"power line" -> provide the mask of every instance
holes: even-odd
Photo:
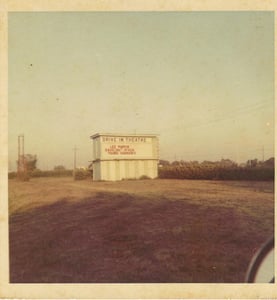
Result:
[[[203,152],[200,148],[200,150],[181,152],[181,150],[178,154],[178,159],[181,160],[185,160],[191,158],[189,157],[193,157],[196,159],[202,159],[200,158],[208,159],[213,157],[217,157],[218,159],[223,157],[227,158],[236,157],[236,161],[240,157],[250,157],[254,154],[251,153],[257,153],[261,154],[257,156],[261,157],[261,161],[265,161],[265,150],[271,151],[269,150],[272,150],[267,147],[263,146],[257,148],[249,147],[250,149],[246,150],[232,149],[222,152],[219,151],[218,153],[211,152],[212,150],[208,152],[203,153]],[[177,154],[171,155],[164,155],[176,161],[177,159]],[[271,155],[267,155],[268,157]]]
[[[251,104],[250,104],[240,107],[236,108],[238,109],[228,110],[228,112],[233,113],[235,112],[236,113],[242,112],[254,109],[255,110],[260,109],[260,107],[266,106],[270,104],[274,104],[273,103],[272,101],[262,101],[258,102],[255,103]]]
[[[226,150],[224,150],[225,156],[226,152],[228,153],[233,153],[235,151],[242,154],[244,153],[255,152],[260,152],[262,148],[258,146],[257,145],[254,149],[244,150],[242,150],[230,148]],[[201,149],[194,149],[196,150],[186,151],[182,151],[182,155],[194,155],[199,153],[199,154],[203,153],[203,150]],[[228,144],[229,143],[225,143],[217,145],[217,148],[226,144]],[[270,152],[270,148],[262,146],[264,150],[269,150]],[[247,148],[253,148],[251,146]],[[213,154],[210,152],[209,152],[209,153]],[[234,146],[236,146],[235,144]],[[200,146],[199,148],[201,148]],[[212,151],[211,149],[210,151]],[[175,155],[176,157],[176,154]]]
[[[272,103],[271,101],[268,101],[264,102],[258,102],[254,104],[243,106],[245,107],[241,107],[238,109],[230,110],[226,110],[228,113],[224,115],[208,121],[206,122],[199,123],[193,122],[192,123],[175,126],[173,127],[175,128],[182,127],[179,129],[185,129],[201,127],[207,125],[220,122],[225,121],[229,119],[236,119],[239,117],[258,111]],[[172,130],[172,128],[166,127],[166,128],[162,130]]]

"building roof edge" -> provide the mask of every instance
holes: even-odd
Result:
[[[93,139],[99,136],[117,136],[121,137],[125,136],[130,137],[137,137],[141,136],[146,137],[156,137],[160,135],[158,134],[153,134],[137,133],[133,134],[129,133],[97,133],[92,135],[91,134],[90,138]]]

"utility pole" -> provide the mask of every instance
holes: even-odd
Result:
[[[24,145],[24,135],[22,134],[20,135],[18,135],[18,158],[17,169],[18,175],[21,172],[25,172],[25,162]]]
[[[74,181],[75,180],[76,170],[76,153],[78,149],[77,147],[76,149],[76,144],[74,148],[73,147],[74,153],[74,162],[73,177]]]
[[[262,160],[264,163],[264,145],[262,148]]]
[[[20,161],[20,136],[18,136],[18,155],[17,168],[17,172],[19,175],[19,171],[20,167],[19,169]]]

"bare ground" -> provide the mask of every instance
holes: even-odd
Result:
[[[248,263],[256,250],[273,233],[274,213],[273,182],[237,182],[181,180],[153,180],[106,182],[74,181],[70,178],[37,178],[29,182],[9,181],[10,245],[10,282],[17,283],[132,283],[200,282],[204,283],[213,282],[243,282]]]

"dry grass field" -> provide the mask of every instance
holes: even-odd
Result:
[[[146,180],[111,182],[74,181],[70,178],[36,178],[24,183],[16,180],[9,180],[9,197],[10,267],[10,282],[15,283],[176,283],[220,283],[243,282],[248,264],[253,254],[265,240],[273,234],[274,214],[274,184],[270,182],[209,181],[189,180]]]

